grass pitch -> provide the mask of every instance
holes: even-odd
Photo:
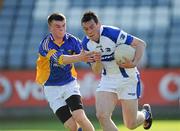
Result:
[[[64,128],[62,124],[56,119],[49,120],[48,118],[45,118],[41,119],[36,119],[14,120],[0,120],[0,131],[68,131],[68,130]],[[154,120],[151,129],[148,130],[150,131],[180,131],[180,120]],[[131,131],[125,127],[124,128],[123,122],[118,119],[116,119],[114,120],[119,129],[119,131]],[[96,131],[102,131],[99,124],[97,120],[93,118],[94,119],[90,119],[93,124],[95,127]],[[143,127],[141,126],[134,130],[135,131],[144,131]]]

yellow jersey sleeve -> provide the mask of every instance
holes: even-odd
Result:
[[[40,53],[36,63],[37,67],[36,65],[36,82],[41,85],[42,85],[46,82],[48,78],[50,73],[50,69],[49,60],[47,57],[41,56]]]

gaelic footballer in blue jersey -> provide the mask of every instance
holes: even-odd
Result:
[[[72,131],[78,130],[79,126],[84,130],[89,131],[95,131],[93,126],[86,116],[84,112],[79,89],[79,86],[76,79],[76,72],[73,63],[82,61],[85,62],[93,62],[92,56],[92,52],[88,52],[82,51],[82,47],[79,39],[70,34],[66,32],[66,19],[64,15],[57,13],[52,13],[48,18],[48,24],[50,33],[44,38],[40,44],[39,49],[39,57],[37,61],[37,67],[36,82],[44,86],[44,91],[45,97],[49,103],[50,107],[64,125],[67,128]]]
[[[136,67],[144,51],[146,45],[145,42],[138,38],[127,33],[121,29],[116,27],[111,26],[103,25],[99,22],[98,18],[94,12],[89,11],[84,13],[81,20],[81,24],[86,35],[82,41],[82,45],[85,50],[90,51],[94,51],[94,62],[91,63],[92,71],[97,74],[101,74],[101,80],[99,85],[96,91],[96,113],[103,130],[112,131],[118,131],[118,129],[111,119],[112,113],[118,101],[120,101],[122,106],[122,110],[124,123],[126,127],[130,129],[134,129],[140,125],[144,123],[144,128],[149,129],[151,125],[152,121],[152,116],[150,106],[146,104],[145,109],[138,111],[138,98],[140,97],[141,93],[140,75]],[[136,49],[134,60],[132,61],[125,59],[125,63],[117,63],[114,58],[114,52],[116,48],[120,44],[126,44]]]

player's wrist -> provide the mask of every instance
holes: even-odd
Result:
[[[138,61],[137,60],[133,60],[132,65],[134,67],[136,67],[138,63]]]
[[[82,58],[81,54],[77,54],[79,55],[75,55],[74,60],[75,58],[77,62],[84,61],[83,56]]]
[[[95,61],[95,64],[100,65],[101,65],[101,61]]]

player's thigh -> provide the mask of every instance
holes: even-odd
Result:
[[[138,100],[136,99],[130,99],[128,100],[121,100],[122,109],[123,117],[124,122],[133,121],[135,121],[137,117],[138,105]]]
[[[116,93],[103,91],[100,91],[96,92],[96,110],[97,116],[102,115],[100,114],[105,115],[105,114],[107,115],[111,115],[111,114],[113,111],[117,103],[118,98]]]
[[[45,97],[54,113],[61,107],[65,106],[66,104],[65,99],[62,98],[64,92],[65,92],[64,90],[60,90],[62,86],[53,86],[55,87],[51,86],[46,86],[45,85],[44,90]]]
[[[72,112],[79,109],[83,109],[82,99],[80,95],[73,94],[73,95],[69,97],[69,98],[65,100],[67,104]]]

